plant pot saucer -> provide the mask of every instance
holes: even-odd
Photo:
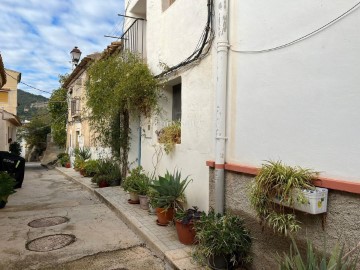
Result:
[[[134,201],[130,199],[128,199],[128,203],[131,204],[139,204],[140,203],[139,199],[138,201]]]
[[[167,224],[161,223],[157,220],[156,221],[157,225],[162,226],[167,226],[171,223],[165,223]]]

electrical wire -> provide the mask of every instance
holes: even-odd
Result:
[[[30,85],[21,81],[19,82],[29,87],[38,91],[50,94],[51,94],[53,93],[48,91],[42,90],[40,89]],[[7,75],[12,78],[16,80],[18,79],[9,74],[5,71],[6,75]]]
[[[212,28],[213,3],[213,0],[208,0],[208,5],[207,3],[208,11],[208,15],[206,25],[203,31],[196,47],[191,55],[189,56],[184,60],[178,64],[169,68],[161,73],[155,76],[155,78],[158,78],[169,74],[177,70],[182,67],[201,59],[207,55],[210,50],[210,49],[214,35]],[[203,52],[205,47],[207,44],[209,45],[207,51]]]
[[[281,49],[293,45],[314,35],[324,30],[330,26],[336,23],[348,15],[360,6],[360,2],[356,4],[351,8],[326,24],[315,30],[299,38],[287,43],[272,48],[260,50],[239,50],[232,48],[234,46],[230,46],[231,51],[240,53],[249,54],[262,53],[269,52]]]

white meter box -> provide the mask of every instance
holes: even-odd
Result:
[[[297,210],[308,213],[313,214],[318,214],[327,212],[328,189],[324,188],[317,188],[313,190],[295,190],[294,195],[295,199],[297,196],[295,195],[299,192],[302,192],[305,198],[305,203],[295,202],[292,207]],[[274,202],[281,204],[285,206],[289,206],[288,204],[284,203],[280,203],[280,199],[274,198]]]

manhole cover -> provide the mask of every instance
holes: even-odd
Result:
[[[45,236],[32,240],[25,245],[28,250],[40,252],[52,251],[53,250],[60,249],[72,243],[77,239],[74,235],[66,234],[54,234],[56,235],[51,235]]]
[[[48,227],[53,226],[64,223],[69,221],[69,219],[65,217],[57,216],[53,217],[48,217],[34,220],[28,223],[28,226],[35,228]]]

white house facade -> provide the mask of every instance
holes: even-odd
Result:
[[[214,109],[212,52],[210,50],[202,60],[198,60],[175,71],[166,76],[166,85],[164,91],[165,98],[161,100],[161,114],[149,119],[141,119],[142,134],[141,139],[141,144],[139,144],[138,121],[133,121],[131,149],[129,156],[129,163],[139,160],[139,145],[141,149],[140,162],[135,162],[134,165],[141,164],[147,172],[151,173],[155,170],[156,174],[164,174],[167,170],[172,171],[176,169],[181,170],[183,176],[189,175],[193,180],[189,185],[186,192],[189,205],[196,205],[203,209],[208,209],[208,201],[209,187],[208,183],[209,175],[208,167],[204,166],[206,160],[213,154],[214,141],[213,115]],[[146,49],[146,60],[153,73],[157,75],[164,71],[164,66],[169,67],[177,65],[193,54],[206,27],[208,16],[207,1],[132,1],[127,9],[127,15],[138,18],[146,19],[146,37],[144,41]],[[174,109],[177,109],[177,115],[181,114],[181,144],[177,144],[174,151],[167,156],[162,145],[158,143],[156,132],[174,120]],[[133,24],[134,19],[126,19],[125,29]],[[206,44],[204,51],[210,49],[210,45]],[[180,104],[180,108],[174,108],[174,103]]]
[[[250,205],[247,187],[264,160],[282,160],[285,164],[311,168],[321,173],[315,184],[329,189],[327,218],[323,215],[300,215],[303,229],[317,246],[321,247],[324,234],[332,246],[339,240],[347,244],[347,249],[359,241],[360,174],[359,170],[360,158],[360,106],[360,75],[360,39],[357,28],[360,22],[359,4],[355,1],[340,1],[326,2],[319,0],[302,2],[231,0],[198,1],[178,0],[140,0],[125,2],[126,14],[132,17],[146,19],[146,60],[154,74],[160,74],[184,61],[197,47],[207,22],[208,4],[212,6],[211,15],[213,40],[205,45],[211,47],[204,57],[166,74],[166,85],[164,93],[167,98],[162,101],[163,114],[151,119],[141,119],[142,134],[140,141],[138,130],[139,122],[133,121],[133,137],[129,162],[137,161],[148,171],[160,174],[177,168],[194,180],[188,187],[186,193],[189,205],[196,205],[205,210],[212,206],[219,212],[223,210],[232,211],[244,217],[255,238],[254,245],[255,256],[264,256],[258,260],[254,259],[254,269],[275,269],[274,253],[288,250],[289,241],[275,236],[270,229],[263,232]],[[175,88],[181,85],[181,142],[169,156],[165,154],[157,140],[156,132],[172,120]],[[135,19],[126,18],[125,30]],[[297,237],[304,242],[305,234]]]

